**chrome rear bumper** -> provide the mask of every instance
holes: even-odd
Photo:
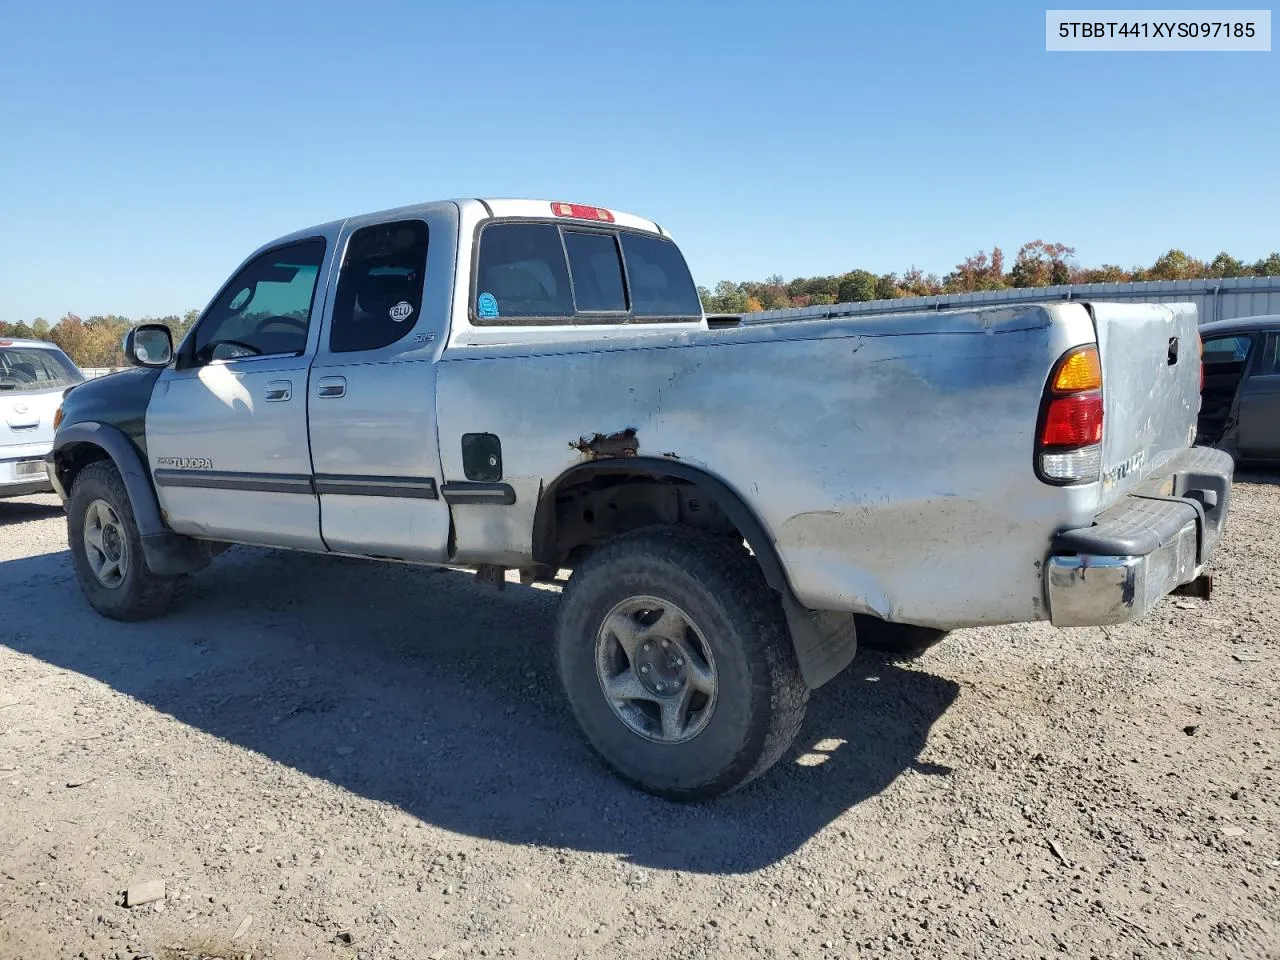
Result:
[[[1128,496],[1097,518],[1092,527],[1064,531],[1057,536],[1045,569],[1045,590],[1051,621],[1058,626],[1108,625],[1133,620],[1145,615],[1163,596],[1201,576],[1211,558],[1226,522],[1233,464],[1230,457],[1220,451],[1194,447],[1177,458],[1169,469],[1171,495],[1137,494]]]

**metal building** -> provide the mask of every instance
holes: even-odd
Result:
[[[1134,302],[1193,302],[1197,305],[1200,324],[1222,319],[1280,313],[1280,276],[1087,284],[1025,288],[813,306],[742,314],[742,323],[908,312],[979,306],[999,306],[1030,301],[1067,300],[1088,300]]]

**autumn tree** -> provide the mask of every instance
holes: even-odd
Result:
[[[747,296],[738,284],[728,280],[717,283],[714,293],[704,287],[698,289],[705,309],[708,313],[722,313],[731,314],[747,312]]]
[[[50,339],[77,364],[83,366],[92,365],[88,362],[91,334],[80,317],[74,314],[67,314],[58,321],[50,332]]]
[[[1075,255],[1075,249],[1064,244],[1052,243],[1037,239],[1023,245],[1019,250],[1008,276],[1009,285],[1015,287],[1039,287],[1069,283],[1071,279],[1070,259]]]
[[[903,296],[930,296],[940,294],[943,290],[942,283],[935,274],[925,274],[919,268],[912,266],[903,276],[897,287],[903,291]]]
[[[1116,283],[1129,281],[1132,277],[1132,273],[1116,265],[1105,264],[1100,267],[1073,271],[1069,282],[1079,284],[1102,283]]]
[[[954,269],[944,280],[944,286],[947,292],[972,292],[982,290],[996,290],[1006,287],[1003,268],[1003,252],[997,245],[989,256],[984,250],[967,258]]]
[[[750,294],[760,301],[765,310],[783,309],[790,306],[790,300],[782,276],[776,274],[767,278],[763,284],[755,285]]]
[[[7,322],[0,322],[0,337],[8,339],[37,339],[36,335],[32,325],[22,322],[11,323]]]
[[[1218,254],[1210,263],[1207,271],[1209,276],[1218,278],[1229,277],[1246,276],[1251,272],[1248,266],[1236,258],[1223,251]]]
[[[1254,263],[1252,269],[1254,274],[1258,276],[1280,276],[1280,252],[1273,252],[1268,257],[1261,259]]]
[[[866,270],[856,269],[843,276],[838,284],[838,294],[839,302],[858,302],[874,300],[877,295],[876,291],[877,279],[875,275]]]
[[[838,299],[842,299],[839,293],[841,283],[840,278],[833,276],[820,276],[811,278],[806,281],[803,292],[816,300],[830,298],[829,302],[834,302]]]
[[[1183,251],[1175,248],[1160,256],[1146,273],[1151,280],[1174,280],[1191,279],[1205,276],[1207,268],[1204,263],[1191,257]]]
[[[92,315],[85,322],[85,326],[90,330],[91,357],[85,365],[105,367],[121,365],[126,362],[122,351],[122,342],[132,324],[128,318],[120,315]]]

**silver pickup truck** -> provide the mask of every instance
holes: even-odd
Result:
[[[595,206],[523,200],[461,200],[408,207],[307,228],[262,247],[234,273],[176,350],[166,327],[135,327],[125,342],[135,369],[75,387],[65,397],[47,472],[68,507],[70,552],[86,598],[103,616],[134,620],[162,613],[180,582],[232,542],[472,569],[499,585],[512,570],[528,583],[570,568],[557,622],[558,662],[568,703],[597,752],[626,780],[669,798],[709,797],[746,783],[774,763],[797,734],[809,694],[849,664],[859,636],[910,646],[960,626],[1047,620],[1062,626],[1110,624],[1140,617],[1171,590],[1198,591],[1227,516],[1232,461],[1216,451],[1193,447],[1201,370],[1195,308],[1081,302],[746,326],[707,321],[681,252],[657,223]]]

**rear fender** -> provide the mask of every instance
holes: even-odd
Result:
[[[833,611],[817,611],[806,608],[795,597],[773,540],[757,516],[732,489],[721,480],[695,467],[659,458],[629,457],[602,460],[576,465],[565,472],[543,491],[535,514],[533,545],[535,559],[542,565],[554,565],[559,559],[556,555],[555,506],[557,488],[584,480],[592,474],[622,473],[680,480],[693,484],[731,520],[752,551],[769,586],[778,592],[802,675],[811,690],[823,685],[849,665],[856,653],[856,636],[853,614]]]

